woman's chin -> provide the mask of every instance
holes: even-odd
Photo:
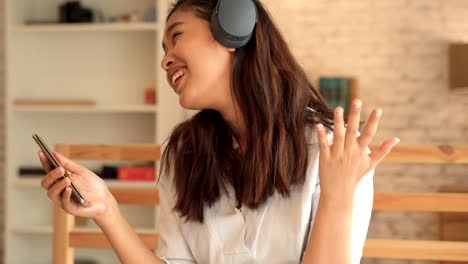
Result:
[[[179,103],[183,108],[188,109],[197,110],[195,109],[194,109],[193,100],[191,100],[191,98],[182,92],[182,93],[179,94]]]
[[[193,87],[183,87],[178,95],[179,99],[179,103],[184,109],[197,110],[201,110],[206,108],[206,102],[205,102],[195,93],[190,93],[198,89],[189,89]]]

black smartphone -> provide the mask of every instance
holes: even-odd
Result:
[[[57,160],[56,160],[52,154],[52,153],[42,138],[36,134],[31,135],[38,145],[43,151],[46,156],[54,168],[56,168],[60,167],[60,165]],[[87,203],[85,199],[80,193],[73,183],[71,183],[72,195],[73,198],[81,204],[81,205],[86,206]],[[65,173],[64,177],[69,177],[69,175],[67,171],[65,169]]]

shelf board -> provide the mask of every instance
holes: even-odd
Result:
[[[88,112],[93,113],[126,113],[124,112],[133,113],[156,113],[156,105],[141,105],[107,106],[14,106],[14,111],[19,112],[58,112],[73,112],[84,113]]]
[[[16,225],[11,228],[11,232],[18,234],[26,234],[45,235],[49,235],[53,234],[53,226],[51,225]],[[101,232],[101,230],[97,227],[89,226],[91,227],[81,227],[79,226],[74,228],[74,231],[85,232]],[[152,228],[136,228],[135,230],[140,233],[152,233],[156,232],[156,229]]]
[[[11,229],[13,233],[20,234],[26,234],[45,235],[49,235],[53,233],[53,227],[50,225],[16,225],[18,226],[13,226]]]
[[[100,228],[91,226],[92,227],[82,227],[78,226],[73,229],[73,231],[86,232],[92,233],[95,232],[102,232]],[[157,230],[154,228],[142,228],[139,227],[135,228],[135,231],[139,233],[155,233]]]
[[[14,185],[17,187],[24,187],[22,188],[29,187],[27,188],[34,187],[41,188],[40,181],[41,183],[42,177],[36,176],[32,176],[30,177],[24,177],[18,178],[14,181]],[[45,172],[44,175],[45,177]]]
[[[108,187],[115,188],[155,188],[157,183],[156,181],[131,181],[111,180],[105,180],[106,183]],[[42,177],[27,177],[19,178],[19,177],[15,180],[14,184],[16,187],[31,188],[41,188],[40,181],[41,183]]]
[[[63,24],[41,24],[19,25],[14,27],[14,31],[19,32],[81,32],[91,32],[114,31],[157,31],[160,26],[156,23],[135,22],[131,23],[91,23]]]
[[[157,184],[157,182],[155,181],[131,181],[113,180],[105,180],[106,183],[108,187],[115,188],[124,188],[122,187],[129,188],[155,188]]]

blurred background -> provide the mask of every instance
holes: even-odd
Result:
[[[4,263],[51,263],[52,207],[39,184],[41,174],[36,154],[38,149],[31,137],[32,132],[41,135],[52,148],[55,143],[161,143],[173,126],[193,114],[180,108],[177,100],[165,82],[165,75],[158,65],[162,57],[161,36],[169,1],[162,0],[98,0],[76,1],[44,0],[0,0],[1,21],[0,26],[0,94],[3,116],[0,120],[0,187],[0,223],[3,227],[0,251]],[[468,144],[468,0],[263,0],[283,33],[293,52],[331,107],[346,106],[353,97],[363,100],[364,118],[376,106],[384,111],[373,145],[392,136],[400,137],[400,145],[426,144],[455,145]],[[375,191],[383,192],[406,191],[437,192],[444,188],[468,191],[468,166],[460,164],[419,165],[415,164],[382,164],[377,168],[375,176]],[[436,240],[442,237],[443,227],[438,213],[373,212],[368,238],[381,238]],[[125,165],[128,169],[140,164],[106,164],[89,162],[84,164],[107,176],[110,186],[154,186],[156,176],[125,178],[121,169]],[[157,210],[147,207],[127,210],[131,222],[142,228],[152,228]],[[82,257],[79,263],[118,263],[109,250],[81,250],[77,255]],[[461,215],[456,233],[468,241],[468,215]],[[364,258],[361,263],[437,263],[433,261],[383,260]],[[96,228],[84,218],[81,224],[86,228]]]

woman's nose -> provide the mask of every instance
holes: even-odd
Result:
[[[162,60],[161,63],[161,68],[166,71],[168,70],[170,66],[174,61],[174,60],[171,55],[170,57],[167,53]]]

